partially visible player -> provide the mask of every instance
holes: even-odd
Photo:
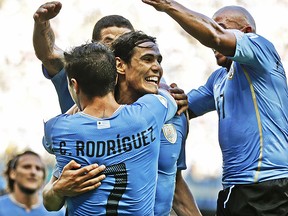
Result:
[[[8,190],[8,194],[0,196],[0,216],[5,216],[9,215],[22,216],[64,216],[64,208],[58,212],[48,212],[44,206],[40,195],[40,191],[44,182],[46,175],[45,165],[42,160],[38,154],[32,151],[25,151],[17,155],[10,160],[7,164],[5,175],[7,182]]]
[[[204,45],[212,49],[215,54],[217,64],[222,67],[212,73],[204,85],[192,90],[188,94],[190,117],[197,117],[211,111],[217,111],[219,119],[219,143],[221,148],[223,161],[223,172],[222,183],[224,188],[218,193],[217,210],[217,216],[259,215],[264,216],[272,215],[283,216],[288,214],[288,108],[288,91],[286,74],[280,57],[272,43],[264,37],[256,33],[256,26],[254,18],[245,8],[235,5],[223,7],[216,11],[212,19],[198,12],[191,10],[172,0],[141,0],[144,2],[155,7],[158,11],[164,11],[176,21],[192,36]]]

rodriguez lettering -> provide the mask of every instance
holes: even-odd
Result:
[[[99,157],[114,155],[118,153],[127,152],[131,151],[133,149],[138,149],[144,147],[148,145],[156,139],[153,133],[153,129],[151,125],[151,127],[139,133],[134,134],[128,137],[128,136],[120,138],[120,134],[116,135],[116,139],[107,140],[87,141],[86,142],[79,140],[75,141],[75,152],[76,156]],[[60,154],[66,154],[66,150],[62,149],[63,147],[67,148],[67,144],[63,141],[60,142]]]

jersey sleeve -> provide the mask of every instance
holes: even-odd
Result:
[[[60,171],[60,169],[58,165],[57,160],[56,163],[52,172],[52,174],[55,178],[59,178],[61,174]]]
[[[179,156],[177,162],[177,170],[185,170],[187,169],[186,160],[186,154],[185,149],[186,141],[188,134],[188,120],[185,114],[186,113],[182,113],[179,117],[181,119],[180,123],[181,123],[177,128],[177,129],[181,135],[181,147]]]
[[[175,114],[177,110],[177,105],[173,97],[165,90],[159,94],[147,94],[138,99],[134,104],[142,104],[142,106],[146,108],[157,120],[159,124],[162,124],[167,121],[171,119]]]
[[[165,122],[173,118],[175,115],[177,111],[177,104],[174,98],[171,96],[169,92],[163,89],[158,89],[158,94],[166,99],[167,103],[168,112],[167,113],[166,117]]]
[[[65,70],[64,69],[64,68],[58,73],[54,76],[53,77],[49,76],[49,75],[45,67],[42,64],[42,70],[43,74],[46,78],[51,80],[55,88],[57,94],[60,107],[62,113],[64,113],[74,105],[74,102],[69,92],[67,79]]]
[[[196,116],[200,116],[208,112],[212,111],[216,109],[215,103],[213,90],[214,82],[217,76],[221,73],[220,68],[213,73],[211,75],[208,79],[205,85],[201,86],[197,89],[193,89],[187,94],[188,100],[188,107]]]
[[[57,116],[51,119],[46,122],[44,122],[44,135],[42,139],[42,145],[44,146],[45,150],[51,154],[54,154],[53,149],[53,144],[52,135],[53,127],[57,121],[59,116]]]
[[[243,34],[245,33],[235,30],[233,32],[236,38],[237,43],[236,44],[236,50],[234,56],[229,58],[238,63],[251,66],[251,68],[257,68],[259,72],[259,68],[265,68],[267,67],[266,62],[273,62],[273,59],[279,60],[279,57],[277,53],[273,44],[269,41],[263,37],[254,33],[249,33]]]

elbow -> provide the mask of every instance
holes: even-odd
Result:
[[[47,202],[44,198],[43,202],[45,209],[50,212],[53,211],[58,211],[64,206],[60,205],[57,205],[57,207],[54,203],[53,205],[53,201]]]

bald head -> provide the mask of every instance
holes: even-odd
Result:
[[[244,8],[239,6],[225,6],[217,11],[213,16],[214,20],[225,28],[236,29],[240,30],[246,27],[250,27],[252,29],[248,31],[251,32],[255,33],[256,31],[256,26],[255,21],[251,14]],[[225,26],[225,24],[227,25],[229,26]]]

